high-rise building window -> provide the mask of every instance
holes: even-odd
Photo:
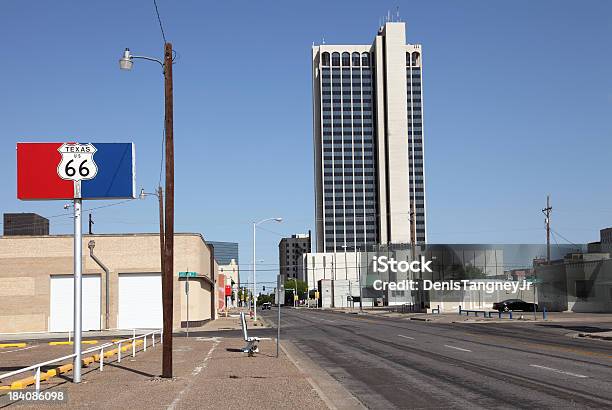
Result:
[[[322,65],[328,67],[330,63],[330,56],[328,52],[324,52],[322,55]]]
[[[336,67],[340,66],[340,53],[336,52],[335,52],[333,53],[332,54],[332,66]]]

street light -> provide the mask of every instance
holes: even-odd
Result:
[[[274,221],[280,223],[284,220],[279,217],[274,218],[267,218],[262,220],[258,222],[253,222],[253,286],[254,316],[254,320],[257,321],[257,304],[256,283],[256,262],[257,264],[256,255],[256,227],[261,224],[270,221]]]
[[[165,123],[165,189],[166,193],[165,202],[165,222],[159,226],[164,236],[162,252],[161,258],[163,266],[162,271],[163,334],[162,373],[162,378],[172,378],[172,340],[173,318],[173,274],[174,226],[174,147],[173,124],[173,81],[172,77],[173,51],[171,43],[165,41],[163,61],[152,57],[132,55],[129,48],[125,49],[119,61],[119,69],[128,71],[133,69],[133,59],[141,59],[156,62],[163,67],[164,81],[165,109],[164,115]]]

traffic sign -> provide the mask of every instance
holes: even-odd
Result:
[[[179,277],[197,277],[197,272],[193,272],[190,271],[186,272],[179,272]]]
[[[66,143],[55,142],[51,143],[17,143],[17,197],[22,200],[103,199],[135,198],[135,156],[133,143],[82,143],[72,142]]]

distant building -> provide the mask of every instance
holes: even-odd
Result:
[[[607,252],[612,253],[612,227],[608,227],[610,228],[605,228],[600,230],[600,251],[603,252]]]
[[[219,265],[227,265],[231,264],[232,258],[238,265],[239,261],[239,248],[238,243],[230,242],[210,241],[206,243],[213,245],[214,249],[214,255],[215,259]]]
[[[218,265],[218,271],[220,276],[223,275],[225,279],[224,280],[224,286],[228,285],[232,286],[232,306],[235,307],[237,306],[237,301],[238,297],[237,293],[239,288],[240,283],[239,276],[239,268],[236,260],[232,259],[229,264],[225,265]],[[225,290],[223,287],[223,293]]]
[[[3,236],[28,236],[49,235],[49,220],[35,213],[5,213],[3,220]]]
[[[279,267],[281,276],[283,283],[289,278],[298,278],[298,262],[302,259],[302,255],[311,251],[311,242],[310,233],[308,234],[299,234],[293,235],[289,238],[282,238],[279,244]]]

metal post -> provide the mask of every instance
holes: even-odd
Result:
[[[99,370],[102,371],[103,371],[104,363],[104,348],[102,347],[100,351],[100,363]]]
[[[147,349],[147,337],[145,334],[143,340],[144,351],[148,350]],[[135,339],[134,342],[135,344]]]
[[[359,304],[359,308],[360,312],[363,312],[362,293],[361,272],[361,265],[360,258],[361,260],[360,256],[358,262],[358,253],[359,249],[357,248],[355,251],[355,261],[358,275],[359,295],[360,300]]]
[[[187,320],[186,327],[186,337],[189,337],[189,277],[187,277],[186,280],[185,284],[186,300],[186,322]]]
[[[165,203],[165,228],[164,251],[164,269],[162,283],[163,323],[164,340],[162,358],[162,378],[172,378],[173,371],[172,364],[173,293],[173,269],[174,231],[174,149],[173,126],[173,84],[172,75],[173,55],[171,43],[165,43],[164,60],[165,121],[165,133],[166,137],[165,152],[165,188],[166,192]]]
[[[281,305],[280,301],[281,283],[281,279],[280,272],[277,277],[277,301],[278,309],[277,330],[277,335],[276,354],[277,359],[279,356],[280,330],[281,324]]]
[[[118,363],[122,362],[121,361],[121,356],[122,342],[119,342],[118,347],[117,353],[118,355]]]
[[[40,367],[38,367],[36,371],[35,378],[35,390],[38,392],[40,389]]]
[[[81,211],[82,199],[74,199],[74,308],[74,347],[73,351],[75,355],[73,367],[73,383],[81,383],[82,329],[82,230]]]
[[[256,322],[257,318],[257,305],[256,282],[256,228],[256,223],[253,223],[253,303],[254,319]]]

